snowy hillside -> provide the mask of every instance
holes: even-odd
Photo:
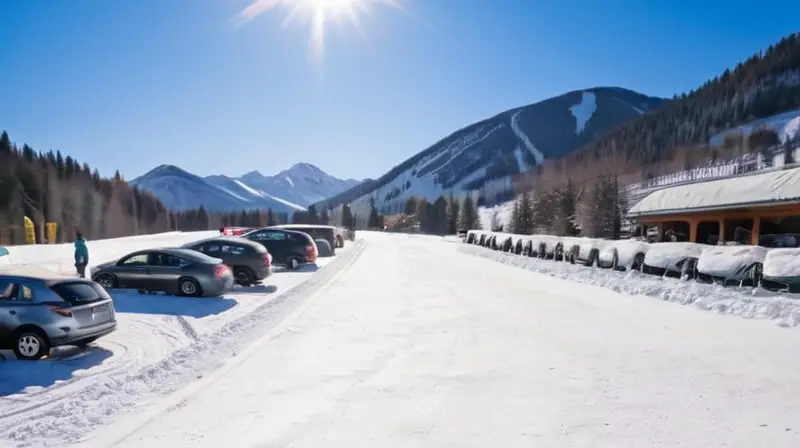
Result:
[[[356,214],[368,210],[371,199],[384,212],[400,211],[408,197],[416,196],[434,200],[441,195],[464,196],[468,190],[475,191],[493,183],[508,185],[507,179],[516,174],[524,172],[541,163],[544,158],[559,158],[589,141],[597,134],[660,106],[664,100],[646,96],[626,89],[605,87],[572,92],[534,104],[510,110],[457,131],[394,168],[377,180],[350,190],[325,201],[318,206],[336,207],[344,203],[351,203]]]
[[[709,141],[710,146],[721,146],[727,136],[735,136],[741,134],[746,137],[755,130],[774,130],[782,143],[795,137],[800,129],[800,109],[779,114],[762,119],[753,121],[741,126],[729,129],[714,135]]]
[[[201,205],[210,210],[237,210],[259,208],[291,213],[296,210],[304,210],[312,203],[333,196],[362,182],[352,179],[342,180],[330,175],[313,165],[305,163],[299,163],[273,176],[266,176],[256,171],[250,172],[239,178],[217,175],[202,178],[172,165],[163,165],[128,183],[152,191],[168,207],[176,210],[196,208]]]
[[[236,211],[246,209],[266,209],[271,208],[273,211],[291,213],[296,210],[304,210],[305,208],[280,198],[275,197],[251,187],[240,181],[231,179],[227,182],[221,179],[211,182],[172,165],[161,165],[142,176],[129,182],[129,184],[150,191],[172,210],[182,210],[196,208],[202,206],[209,210],[220,211]]]

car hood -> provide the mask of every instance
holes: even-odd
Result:
[[[97,270],[108,268],[113,266],[119,261],[117,260],[113,260],[96,265],[94,268],[95,272]]]

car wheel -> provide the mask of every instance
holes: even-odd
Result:
[[[13,350],[16,357],[21,360],[37,360],[50,353],[50,345],[48,340],[40,331],[34,330],[24,330],[17,333],[14,339],[14,346]]]
[[[253,272],[249,268],[245,267],[234,267],[234,275],[236,279],[237,283],[241,284],[246,286],[252,284],[255,280],[255,276]]]
[[[618,252],[614,250],[612,258],[611,269],[614,270],[618,270],[619,259]]]
[[[76,342],[72,345],[74,345],[80,348],[84,348],[88,346],[90,344],[94,342],[99,338],[97,337],[91,337]]]
[[[116,279],[113,275],[107,274],[98,274],[93,280],[97,283],[101,285],[105,289],[113,289],[117,287],[117,283]]]
[[[180,279],[179,288],[180,294],[185,296],[196,297],[201,295],[201,290],[199,284],[193,279],[190,278]]]
[[[641,253],[637,253],[631,266],[631,270],[636,270],[640,271],[644,273],[648,273],[647,270],[645,263],[644,264],[645,259],[645,255]]]

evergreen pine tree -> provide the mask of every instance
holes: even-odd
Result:
[[[448,234],[453,235],[457,233],[459,229],[460,205],[457,199],[451,193],[448,203],[449,206],[448,211]]]

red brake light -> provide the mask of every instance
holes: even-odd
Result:
[[[312,262],[316,261],[317,257],[317,249],[315,244],[310,244],[305,247],[308,261]]]
[[[270,253],[268,252],[264,254],[263,259],[264,265],[268,267],[271,265],[272,258]]]
[[[229,270],[229,269],[226,265],[222,264],[218,264],[215,268],[215,272],[214,274],[215,278],[220,278],[224,276]]]
[[[48,308],[55,313],[65,317],[72,317],[72,314],[73,315],[71,310],[63,309],[56,306],[49,306]]]

